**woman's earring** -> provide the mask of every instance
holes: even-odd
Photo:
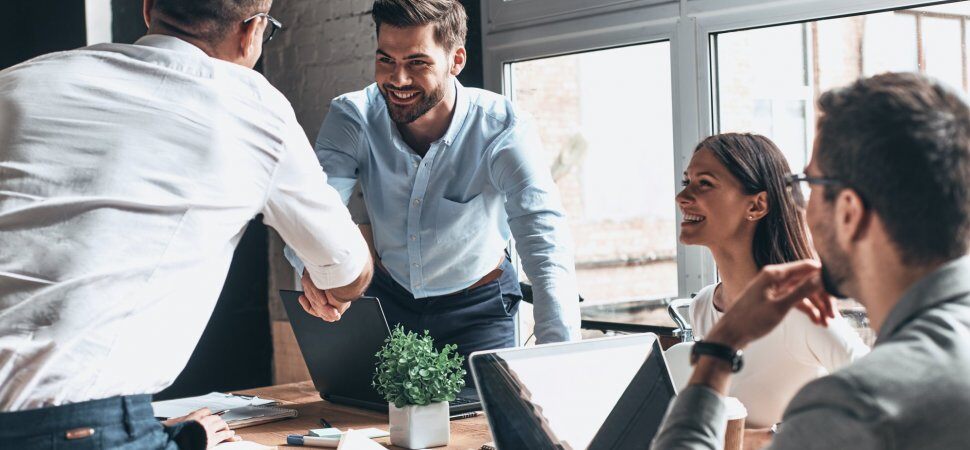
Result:
[[[753,216],[749,216],[748,218],[749,220],[753,220],[754,219]]]

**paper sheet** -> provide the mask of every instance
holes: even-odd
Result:
[[[214,449],[221,450],[266,450],[275,449],[278,447],[270,447],[259,444],[254,442],[248,441],[240,441],[236,442],[225,442],[217,445]]]
[[[337,450],[368,450],[387,449],[384,446],[368,438],[366,433],[362,431],[358,432],[357,430],[349,430],[344,433],[338,445]]]
[[[247,406],[255,406],[266,405],[276,403],[272,400],[260,399],[256,397],[239,396],[222,393],[214,392],[201,396],[152,402],[154,417],[167,418],[181,417],[206,406],[213,412]]]
[[[322,428],[320,429],[313,429],[309,430],[309,435],[319,437],[338,437],[345,433],[336,428]],[[380,438],[390,436],[387,431],[371,427],[372,428],[357,429],[353,431],[364,434],[369,438]]]

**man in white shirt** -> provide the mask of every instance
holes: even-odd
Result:
[[[366,245],[335,190],[329,187],[288,101],[260,75],[252,70],[264,44],[281,25],[267,14],[272,0],[144,0],[148,34],[133,45],[105,44],[43,56],[0,72],[0,368],[0,448],[44,448],[66,444],[95,448],[191,448],[216,444],[233,436],[219,417],[199,413],[186,422],[164,428],[153,418],[148,396],[170,384],[184,367],[213,309],[236,246],[249,220],[260,213],[307,264],[308,281],[318,289],[300,303],[310,312],[332,322],[367,287],[373,268]]]

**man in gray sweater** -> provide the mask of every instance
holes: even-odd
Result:
[[[806,385],[789,404],[770,449],[952,449],[970,446],[970,257],[965,256],[970,242],[970,109],[961,97],[938,83],[915,74],[883,74],[825,94],[819,100],[819,119],[813,155],[805,174],[790,177],[794,195],[799,196],[799,184],[808,184],[807,218],[821,262],[805,261],[765,268],[694,351],[695,370],[689,384],[672,405],[652,448],[721,448],[727,420],[721,398],[728,389],[732,372],[738,368],[745,345],[771,331],[793,307],[824,326],[835,311],[829,294],[853,297],[867,307],[871,326],[879,334],[874,350],[856,363]]]

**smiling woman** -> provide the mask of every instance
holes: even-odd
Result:
[[[709,137],[698,145],[684,175],[683,188],[676,198],[683,215],[680,238],[684,244],[705,246],[713,253],[722,282],[701,289],[691,304],[690,312],[694,335],[703,338],[726,311],[732,307],[740,292],[763,266],[812,258],[804,219],[798,207],[800,191],[787,189],[786,176],[790,169],[781,151],[768,139],[760,135],[729,133]],[[816,327],[802,314],[790,314],[776,330],[745,348],[745,367],[736,375],[730,394],[741,400],[749,411],[747,425],[754,427],[768,427],[780,421],[785,405],[804,384],[867,353],[868,349],[840,316],[828,328]]]

